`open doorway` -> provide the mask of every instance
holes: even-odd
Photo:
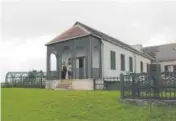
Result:
[[[76,59],[77,63],[78,75],[78,77],[79,79],[83,79],[84,78],[85,68],[85,57],[77,57],[77,61]]]
[[[79,63],[79,68],[84,68],[84,57],[80,57],[79,59],[78,57]]]

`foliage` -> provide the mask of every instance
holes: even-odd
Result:
[[[44,76],[44,74],[42,70],[40,71],[33,70],[28,72],[28,76],[27,79],[30,80],[36,80],[36,79],[39,75]]]
[[[3,83],[2,85],[1,83],[1,88],[12,88],[14,86],[11,84],[7,83]]]
[[[162,107],[150,106],[137,106],[129,104],[124,103],[122,104],[119,99],[120,95],[119,91],[59,91],[40,89],[30,89],[6,88],[2,88],[2,121],[175,121],[176,117],[176,108],[173,106]]]

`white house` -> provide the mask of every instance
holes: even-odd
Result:
[[[159,67],[161,72],[169,71],[170,72],[176,72],[176,43],[172,43],[170,44],[160,45],[147,47],[143,48],[143,51],[147,53],[149,55],[154,57],[152,58],[156,58],[155,59],[152,63],[155,63],[160,65]]]
[[[83,79],[88,79],[90,80],[94,78],[111,77],[119,77],[121,72],[122,73],[134,72],[138,73],[143,72],[148,72],[148,64],[151,64],[151,61],[153,58],[142,51],[141,46],[137,45],[131,46],[108,35],[92,28],[77,21],[71,28],[62,33],[52,40],[46,44],[47,48],[47,80],[61,80],[62,71],[61,66],[62,62],[68,63],[70,59],[72,66],[72,79],[78,80]],[[54,55],[56,58],[56,70],[51,70],[51,55]]]

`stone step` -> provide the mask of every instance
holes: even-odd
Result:
[[[69,87],[71,85],[67,84],[59,84],[58,87]]]
[[[59,84],[58,83],[57,88],[63,89],[67,89],[71,88],[72,84],[72,80],[61,80]]]
[[[66,90],[68,89],[62,88],[56,88],[53,90]]]
[[[69,82],[60,82],[60,84],[72,84]]]
[[[61,80],[61,82],[72,82],[72,80],[66,79],[65,80]]]

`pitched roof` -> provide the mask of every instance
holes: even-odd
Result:
[[[104,33],[99,31],[84,24],[79,22],[76,22],[73,27],[72,27],[68,30],[62,34],[58,36],[48,43],[45,45],[48,45],[56,43],[67,40],[74,38],[88,35],[92,35],[102,39],[106,41],[108,41],[123,48],[140,55],[142,56],[153,60],[155,58],[153,58],[149,55],[143,52],[141,52],[137,50],[131,46],[118,40],[119,39],[116,39]]]
[[[48,45],[60,42],[66,40],[73,38],[80,37],[81,36],[85,36],[90,34],[91,33],[87,31],[87,30],[80,26],[72,26],[72,27],[61,34],[57,36],[52,40],[45,45]]]
[[[148,54],[154,57],[155,59],[156,57],[156,61],[171,61],[176,60],[176,43],[169,43],[171,44],[160,45],[147,47],[143,48],[143,51]]]
[[[154,58],[147,54],[143,52],[141,52],[137,50],[131,46],[125,43],[123,43],[123,42],[108,35],[95,29],[88,26],[79,22],[77,22],[73,25],[78,25],[78,24],[82,26],[92,34],[92,35],[97,36],[98,36],[98,37],[111,42],[114,44],[115,44],[129,50],[137,54],[141,55],[145,57],[153,60]]]

